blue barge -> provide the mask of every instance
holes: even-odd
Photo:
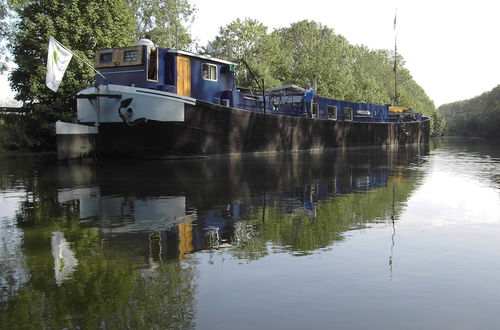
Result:
[[[77,94],[77,110],[78,124],[58,122],[56,128],[58,143],[58,155],[60,159],[82,157],[92,155],[149,158],[173,158],[194,157],[221,154],[235,154],[261,152],[280,152],[306,150],[320,150],[360,146],[394,146],[427,143],[429,139],[430,119],[410,109],[365,103],[350,102],[315,96],[311,105],[312,117],[307,117],[303,110],[304,89],[294,85],[289,85],[255,93],[237,88],[235,80],[236,63],[179,50],[156,48],[149,56],[145,46],[129,47],[97,50],[94,65],[101,75],[97,76],[95,86],[81,91]]]

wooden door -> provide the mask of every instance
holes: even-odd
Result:
[[[191,83],[190,79],[191,75],[190,64],[190,58],[182,56],[177,56],[177,94],[185,96],[191,96]]]

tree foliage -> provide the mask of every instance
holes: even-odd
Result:
[[[14,60],[19,67],[13,71],[11,78],[12,87],[18,93],[17,98],[28,103],[52,104],[62,102],[66,104],[68,99],[73,98],[76,91],[92,83],[95,73],[87,66],[76,58],[72,60],[61,85],[61,90],[54,94],[45,85],[46,61],[49,36],[53,36],[77,55],[92,64],[96,48],[114,47],[128,45],[134,41],[132,37],[134,27],[132,17],[127,11],[127,7],[125,1],[68,0],[43,0],[27,3],[18,7],[19,22],[13,40],[13,50]]]
[[[239,61],[239,60],[252,57],[256,44],[267,36],[267,28],[261,23],[253,19],[248,19],[241,20],[239,18],[225,26],[219,28],[219,36],[216,36],[214,40],[208,43],[207,50],[214,56],[221,58],[227,58],[233,61]]]
[[[136,26],[136,37],[139,38],[147,33],[151,35],[154,42],[163,47],[177,48],[176,43],[179,49],[189,49],[193,40],[186,26],[192,23],[196,9],[188,0],[151,0],[147,1],[137,0],[129,0],[132,12],[135,12]]]
[[[404,66],[404,59],[398,55],[397,88],[397,95],[395,95],[393,66],[394,53],[386,50],[370,50],[364,46],[351,45],[344,37],[335,33],[333,29],[316,22],[305,20],[294,23],[287,27],[277,29],[269,33],[264,25],[253,19],[246,19],[242,21],[239,19],[220,29],[219,34],[209,45],[206,50],[211,55],[238,62],[245,59],[256,73],[266,81],[266,87],[276,87],[287,84],[304,85],[314,79],[318,82],[318,93],[323,96],[356,102],[366,102],[382,104],[392,103],[396,99],[398,104],[412,108],[430,117],[433,121],[433,134],[441,134],[444,128],[444,121],[440,120],[433,103],[422,88],[414,81],[410,73]],[[246,74],[238,74],[239,84],[247,84],[252,83]]]
[[[267,36],[267,28],[261,23],[253,19],[248,19],[241,20],[239,18],[225,26],[219,28],[219,34],[214,40],[209,42],[207,46],[201,51],[218,58],[223,58],[240,64],[240,69],[237,73],[237,79],[241,84],[250,85],[253,83],[252,78],[243,63],[243,61],[251,61],[254,67],[256,63],[251,60],[258,56],[259,49],[258,44],[263,45]],[[263,69],[259,72],[263,75]],[[266,81],[272,77],[267,77]]]
[[[500,85],[485,93],[474,98],[447,104],[440,106],[438,110],[446,120],[448,126],[449,134],[455,135],[478,136],[483,136],[500,137]]]
[[[135,27],[133,17],[125,0],[109,1],[87,0],[43,0],[39,1],[18,1],[14,6],[18,16],[16,30],[11,39],[13,58],[18,67],[10,75],[11,86],[17,93],[16,99],[24,102],[29,119],[33,119],[33,131],[27,131],[37,136],[32,147],[41,147],[53,143],[53,123],[57,120],[69,120],[74,116],[75,110],[74,96],[76,92],[92,84],[95,74],[91,68],[74,57],[67,70],[58,92],[54,93],[45,86],[46,62],[49,36],[54,36],[57,40],[70,49],[81,58],[92,64],[96,49],[129,45],[135,41],[133,37]]]
[[[4,72],[7,68],[8,57],[7,56],[7,47],[5,42],[11,30],[10,24],[8,20],[9,16],[9,8],[7,0],[0,0],[0,74]]]

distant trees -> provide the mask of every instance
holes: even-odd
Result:
[[[424,90],[414,81],[410,73],[404,66],[404,59],[399,55],[397,96],[394,95],[393,52],[385,50],[370,50],[363,46],[352,45],[343,37],[335,33],[333,29],[316,22],[305,20],[293,23],[288,27],[277,29],[269,33],[264,25],[253,19],[236,20],[221,28],[218,34],[205,50],[210,55],[241,63],[244,59],[260,77],[265,79],[266,87],[276,87],[286,84],[295,84],[301,86],[315,78],[318,83],[318,93],[323,96],[352,101],[385,104],[392,103],[396,97],[398,104],[412,108],[432,118],[432,133],[441,136],[445,128],[445,123]],[[244,68],[237,76],[239,84],[248,85],[252,83]]]
[[[456,102],[440,106],[438,110],[445,118],[448,126],[449,134],[454,135],[477,136],[481,136],[500,137],[500,85],[489,91],[471,99]]]

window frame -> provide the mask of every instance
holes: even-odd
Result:
[[[344,107],[344,121],[353,121],[354,113],[352,108],[350,107]],[[347,112],[349,112],[349,117],[347,116]]]
[[[205,62],[204,61],[201,65],[201,75],[202,79],[208,81],[217,82],[219,77],[218,67],[216,64]],[[204,72],[205,74],[204,66],[206,65],[210,68],[211,67],[215,67],[215,79],[205,77]],[[209,75],[210,75],[212,71],[209,68]]]
[[[337,113],[337,106],[335,105],[327,105],[328,117],[329,120],[333,120],[336,121],[337,119],[338,114]],[[333,113],[333,116],[330,115]]]
[[[98,64],[103,65],[109,65],[113,64],[113,61],[114,55],[113,51],[108,51],[110,52],[101,52],[99,55],[99,59]],[[109,61],[104,61],[102,60],[106,59]]]

